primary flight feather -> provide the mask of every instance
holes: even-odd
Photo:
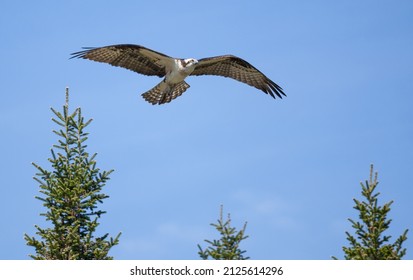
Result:
[[[185,81],[186,76],[214,75],[226,77],[234,79],[254,87],[275,98],[275,95],[281,98],[285,94],[280,86],[272,81],[256,68],[246,61],[238,57],[231,55],[227,55],[205,58],[198,60],[192,58],[184,59],[174,58],[153,50],[138,45],[126,44],[108,46],[97,48],[84,48],[85,50],[73,53],[71,58],[82,58],[105,63],[125,68],[144,75],[165,77],[160,83],[150,90],[142,94],[143,98],[150,103],[154,105],[167,103],[179,96],[190,87]]]

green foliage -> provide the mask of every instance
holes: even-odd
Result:
[[[198,253],[201,258],[207,261],[209,258],[217,260],[245,260],[250,258],[242,255],[247,251],[244,251],[239,248],[240,242],[249,236],[245,236],[245,232],[247,223],[245,223],[243,229],[237,232],[236,228],[231,227],[231,221],[229,213],[226,221],[224,221],[223,216],[223,208],[221,205],[220,216],[217,224],[211,224],[219,233],[221,237],[219,240],[212,240],[214,241],[204,240],[211,245],[206,249],[204,251],[198,243],[199,252]]]
[[[86,151],[85,142],[88,134],[84,130],[92,120],[85,122],[79,107],[70,115],[68,111],[68,89],[66,89],[66,104],[63,108],[63,114],[51,108],[56,117],[51,119],[61,128],[53,132],[61,138],[51,151],[52,157],[48,159],[51,164],[53,171],[49,171],[33,163],[38,171],[34,178],[40,185],[40,192],[44,195],[35,197],[43,202],[43,206],[47,208],[47,212],[40,214],[54,226],[50,228],[42,228],[34,225],[41,240],[25,235],[26,244],[35,248],[36,255],[29,255],[34,259],[86,260],[95,259],[112,259],[107,253],[114,245],[118,244],[120,233],[114,238],[107,240],[108,234],[95,238],[94,234],[99,224],[98,220],[105,211],[97,210],[97,204],[103,202],[108,196],[100,192],[113,170],[100,172],[99,168],[96,168],[95,153],[91,156]]]
[[[361,183],[362,191],[362,195],[366,201],[361,201],[354,199],[355,204],[354,208],[359,212],[359,219],[362,221],[356,221],[349,219],[355,231],[357,238],[346,232],[347,238],[351,246],[342,248],[345,254],[345,259],[350,260],[400,260],[406,253],[406,249],[402,249],[402,244],[407,238],[407,228],[404,232],[392,245],[388,243],[391,237],[383,234],[389,227],[392,220],[386,218],[393,201],[388,202],[382,206],[378,206],[378,197],[380,193],[375,191],[378,184],[377,177],[378,174],[373,172],[373,165],[371,165],[370,178],[365,184]]]

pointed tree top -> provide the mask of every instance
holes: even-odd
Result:
[[[66,100],[65,105],[65,106],[68,110],[69,102],[69,87],[66,87],[65,92],[65,102]]]

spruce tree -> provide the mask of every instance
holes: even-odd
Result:
[[[362,195],[365,199],[363,202],[353,198],[355,204],[354,209],[358,210],[360,221],[349,220],[355,230],[356,238],[348,232],[346,232],[350,247],[343,247],[344,254],[345,259],[350,260],[400,260],[406,253],[406,249],[402,249],[402,244],[407,238],[407,228],[404,232],[393,244],[389,243],[391,236],[383,234],[389,227],[392,220],[387,218],[391,206],[393,201],[386,203],[381,207],[378,203],[379,192],[375,192],[378,184],[378,173],[373,171],[373,165],[371,165],[370,176],[368,181],[366,180],[365,184],[361,183]]]
[[[40,185],[40,192],[43,196],[35,196],[42,202],[47,211],[41,214],[53,226],[49,228],[45,228],[35,225],[40,240],[25,234],[26,245],[34,247],[36,254],[30,256],[34,259],[84,260],[99,259],[113,259],[107,254],[114,245],[118,244],[120,233],[114,238],[108,240],[108,234],[98,237],[93,236],[99,224],[98,219],[106,212],[98,209],[98,203],[109,197],[101,192],[112,170],[102,172],[96,167],[95,154],[91,155],[86,151],[85,141],[89,138],[84,129],[91,123],[91,119],[85,122],[80,108],[75,109],[73,113],[69,114],[69,96],[68,89],[66,89],[66,103],[63,107],[62,113],[51,108],[55,116],[52,120],[61,128],[53,131],[60,138],[51,150],[51,158],[48,159],[51,164],[52,171],[47,170],[33,163],[38,172],[34,178]]]
[[[240,249],[240,242],[245,239],[249,237],[245,235],[247,223],[244,224],[243,228],[239,231],[236,230],[236,228],[231,226],[231,219],[229,213],[226,221],[224,221],[223,216],[223,208],[221,205],[220,213],[220,217],[217,224],[211,223],[211,227],[212,225],[218,231],[220,235],[220,239],[211,241],[207,240],[204,241],[211,245],[207,249],[203,250],[199,244],[198,245],[199,250],[198,255],[204,260],[212,259],[217,260],[245,260],[250,258],[242,256],[246,251]]]

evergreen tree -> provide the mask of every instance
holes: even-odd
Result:
[[[48,159],[53,170],[49,171],[34,163],[33,164],[38,171],[34,178],[40,185],[40,192],[44,195],[35,197],[43,202],[43,206],[47,208],[47,212],[40,215],[52,224],[53,228],[42,228],[35,224],[40,240],[25,234],[26,245],[34,247],[37,255],[29,255],[34,259],[86,260],[95,259],[112,259],[107,253],[114,245],[118,244],[120,233],[114,238],[107,240],[108,234],[98,237],[93,236],[99,224],[98,220],[105,211],[97,210],[97,204],[103,202],[108,196],[100,192],[113,170],[100,172],[95,160],[96,154],[90,156],[86,149],[85,142],[88,134],[84,130],[92,120],[85,122],[80,108],[69,114],[68,102],[69,96],[68,89],[66,89],[66,103],[63,107],[63,114],[51,108],[56,117],[51,119],[61,128],[53,132],[60,137],[57,144],[53,146],[56,150],[51,149],[51,158]]]
[[[245,223],[243,229],[237,232],[236,228],[231,226],[231,219],[229,213],[226,221],[224,221],[223,216],[223,208],[221,205],[220,213],[220,217],[217,224],[211,224],[219,233],[221,237],[219,240],[215,240],[211,241],[207,240],[204,241],[211,245],[207,249],[203,250],[199,244],[198,245],[199,250],[198,255],[204,260],[208,260],[209,258],[217,260],[245,260],[250,258],[242,255],[247,251],[239,249],[240,242],[245,239],[249,237],[245,235],[247,223]]]
[[[391,236],[383,235],[388,228],[392,220],[387,218],[393,200],[381,206],[378,205],[378,197],[380,193],[375,191],[378,184],[377,178],[378,174],[373,172],[373,165],[371,165],[370,176],[369,180],[364,183],[366,184],[361,183],[362,191],[362,195],[366,201],[361,201],[354,199],[355,204],[354,208],[359,212],[359,218],[362,222],[349,219],[355,231],[357,238],[346,231],[347,239],[351,245],[343,248],[345,259],[350,260],[400,260],[406,253],[406,249],[402,249],[402,244],[407,238],[407,228],[404,232],[393,244],[389,243]]]

